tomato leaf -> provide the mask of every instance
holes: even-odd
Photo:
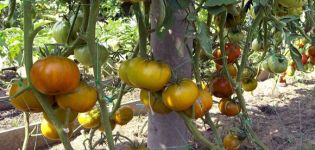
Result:
[[[213,6],[211,7],[206,7],[209,13],[213,15],[217,15],[225,11],[226,11],[226,7],[222,6]]]
[[[297,69],[300,71],[304,71],[304,68],[302,62],[302,56],[298,50],[291,44],[290,45],[290,53],[292,58],[296,64],[297,65]]]
[[[0,11],[8,6],[8,1],[0,1]]]
[[[236,4],[240,1],[236,0],[206,0],[205,5],[206,6],[212,6],[210,7],[214,6],[218,6],[231,5]]]
[[[173,15],[173,10],[169,5],[168,3],[165,3],[165,16],[166,16],[163,21],[163,23],[159,23],[162,25],[156,27],[156,33],[159,38],[164,38],[164,37],[169,30],[172,26],[174,22],[175,19]]]
[[[209,35],[210,35],[209,29],[207,25],[205,24],[207,23],[202,22],[198,24],[197,33],[197,38],[200,44],[203,51],[209,56],[211,56],[212,50],[212,44],[213,44]]]

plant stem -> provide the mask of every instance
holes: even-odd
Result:
[[[30,74],[30,70],[32,66],[33,62],[32,57],[33,41],[35,36],[34,33],[34,27],[33,27],[31,11],[29,10],[32,10],[32,2],[28,0],[24,0],[23,3],[24,23],[24,62],[26,70],[27,79],[30,87],[32,87],[31,83]],[[63,130],[63,126],[54,114],[52,108],[48,102],[45,96],[37,91],[36,89],[32,88],[31,89],[32,91],[47,114],[49,119],[50,119],[55,127],[60,138],[66,150],[72,150],[69,140]]]
[[[24,140],[22,150],[27,150],[29,138],[29,113],[27,112],[23,112],[24,116],[24,124],[25,128],[24,135]]]
[[[66,43],[68,44],[70,40],[70,38],[72,34],[75,23],[80,9],[80,5],[81,7],[80,2],[79,4],[75,12],[75,13],[74,17],[73,22],[70,23],[71,25],[70,29],[67,36],[67,40]]]
[[[98,94],[98,101],[100,105],[101,111],[101,127],[105,129],[108,145],[110,150],[114,150],[114,145],[111,128],[108,109],[106,103],[104,99],[105,95],[104,96],[103,88],[101,84],[101,65],[99,60],[98,51],[95,40],[95,31],[97,18],[99,11],[99,0],[92,0],[90,4],[89,22],[88,22],[86,34],[87,39],[87,43],[92,57],[93,59],[93,68],[95,80],[96,87]]]
[[[141,12],[140,3],[137,3],[133,5],[134,11],[135,9],[135,14],[137,19],[138,25],[139,39],[139,43],[140,55],[141,57],[145,57],[146,55],[146,40],[147,36],[145,23],[144,20],[143,13]]]
[[[122,98],[125,93],[125,90],[124,92],[126,85],[127,84],[123,83],[120,88],[119,90],[119,94],[117,100],[117,101],[112,110],[110,116],[113,116],[118,109],[120,107]]]
[[[216,144],[220,146],[221,147],[223,147],[223,144],[221,139],[219,135],[216,127],[214,123],[211,119],[210,114],[208,111],[205,115],[205,123],[208,124],[213,131],[214,133]]]

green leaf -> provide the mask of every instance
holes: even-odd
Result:
[[[203,51],[209,56],[211,56],[212,50],[212,44],[213,44],[210,37],[210,34],[208,26],[207,27],[206,23],[202,22],[198,24],[197,33],[197,38]]]
[[[174,22],[175,19],[173,15],[173,11],[166,2],[165,12],[165,16],[166,16],[161,26],[158,26],[156,30],[156,33],[159,38],[164,38],[164,37],[168,31],[172,26]]]
[[[304,68],[302,62],[301,63],[302,56],[298,50],[291,44],[290,45],[290,50],[291,58],[293,59],[297,66],[297,69],[300,71],[304,71]]]
[[[213,6],[211,7],[206,7],[209,13],[213,15],[217,15],[225,11],[226,11],[226,7],[222,6]]]
[[[206,0],[205,5],[206,6],[211,6],[209,7],[218,6],[223,6],[236,4],[240,1],[236,0]]]
[[[0,1],[0,11],[8,6],[8,1]]]
[[[159,14],[158,12],[159,15],[157,19],[157,27],[160,28],[163,24],[164,20],[166,16],[166,6],[164,0],[159,0],[160,5]]]

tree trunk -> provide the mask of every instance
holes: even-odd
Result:
[[[178,79],[185,78],[191,78],[192,74],[192,68],[191,61],[186,44],[190,47],[192,46],[192,39],[186,39],[184,42],[185,36],[185,32],[188,25],[185,21],[186,13],[184,10],[179,10],[173,13],[176,19],[173,26],[165,37],[161,40],[154,31],[151,35],[151,44],[153,51],[154,58],[170,65],[173,71],[176,75]],[[149,113],[148,132],[148,147],[151,149],[160,149],[183,150],[188,149],[188,143],[189,133],[182,119],[174,112],[165,115],[161,115],[156,113]],[[151,8],[150,17],[152,23],[151,28],[155,29],[156,25],[156,21],[159,14],[159,1],[153,0],[151,4]]]

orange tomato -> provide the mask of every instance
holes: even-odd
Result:
[[[241,110],[241,109],[240,105],[234,102],[233,102],[229,99],[221,99],[219,103],[219,109],[221,113],[227,116],[235,116],[239,114]]]
[[[132,120],[133,116],[133,111],[130,107],[126,106],[122,106],[124,107],[120,107],[115,113],[113,117],[113,121],[114,120],[116,124],[123,125],[127,124],[128,122]]]
[[[234,135],[230,133],[228,134],[224,137],[223,142],[225,150],[239,150],[241,142],[236,135]]]
[[[193,106],[195,110],[195,117],[193,118],[200,118],[207,112],[211,109],[212,105],[212,97],[211,93],[208,92],[204,90],[199,90],[199,96],[194,105]],[[192,107],[185,111],[185,114],[189,115],[188,116],[192,118],[192,109],[193,111]]]

